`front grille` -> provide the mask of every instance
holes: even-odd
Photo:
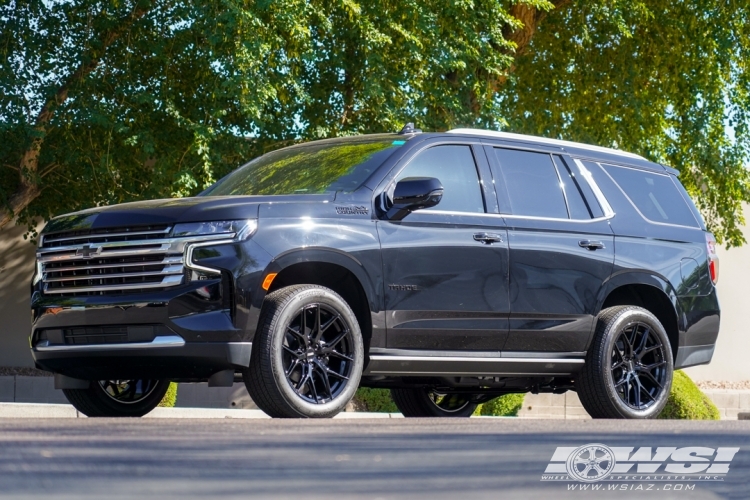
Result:
[[[154,291],[180,285],[185,275],[183,263],[184,240],[168,239],[171,227],[164,225],[73,231],[44,235],[37,257],[41,267],[44,294],[60,296],[109,295]]]

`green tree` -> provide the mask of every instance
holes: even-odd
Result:
[[[358,133],[392,131],[411,120],[430,131],[460,126],[500,128],[624,148],[676,167],[718,236],[731,245],[741,244],[741,201],[750,199],[747,175],[747,96],[748,4],[724,2],[585,1],[555,0],[369,0],[208,0],[200,2],[172,0],[4,0],[0,12],[0,228],[16,217],[22,222],[91,206],[147,198],[192,195],[253,156],[301,140]]]

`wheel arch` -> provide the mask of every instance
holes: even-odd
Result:
[[[330,288],[344,298],[352,309],[359,322],[365,344],[365,352],[367,352],[372,334],[372,312],[380,310],[379,304],[382,300],[382,295],[374,285],[374,281],[363,264],[353,256],[345,252],[333,249],[311,248],[287,252],[276,258],[268,267],[264,274],[277,273],[266,293],[270,293],[284,287],[297,284],[313,284]]]
[[[683,328],[681,324],[683,313],[675,291],[671,284],[664,277],[644,272],[637,273],[624,273],[614,276],[606,282],[599,299],[597,315],[603,310],[610,307],[621,305],[632,305],[644,308],[653,314],[665,328],[670,343],[674,362],[681,342]]]

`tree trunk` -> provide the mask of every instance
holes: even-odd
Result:
[[[39,157],[50,122],[54,115],[56,109],[66,101],[71,87],[86,78],[98,65],[109,46],[129,30],[135,22],[141,18],[148,10],[144,2],[140,4],[114,28],[101,34],[99,48],[82,57],[83,62],[65,81],[58,89],[54,96],[46,102],[38,114],[35,120],[31,144],[23,154],[20,163],[20,176],[18,188],[14,194],[10,197],[6,206],[0,212],[0,230],[11,221],[36,198],[40,195],[41,191],[39,184]]]

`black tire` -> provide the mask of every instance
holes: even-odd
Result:
[[[470,417],[478,405],[471,402],[469,395],[443,395],[429,389],[401,389],[391,389],[392,399],[403,415],[407,417]]]
[[[149,413],[161,402],[169,387],[169,380],[123,380],[121,381],[92,381],[88,389],[63,389],[63,393],[71,404],[80,412],[89,417],[141,417]]]
[[[294,285],[272,292],[265,299],[253,345],[250,365],[243,373],[243,379],[251,397],[261,410],[274,418],[330,418],[342,411],[354,395],[359,384],[364,364],[364,351],[361,331],[355,315],[344,299],[330,289],[315,285]]]
[[[673,372],[673,356],[667,333],[657,318],[647,310],[634,306],[616,306],[603,310],[598,317],[596,331],[583,368],[576,380],[576,388],[583,406],[592,418],[644,419],[655,418],[662,411],[667,402],[671,387]]]

